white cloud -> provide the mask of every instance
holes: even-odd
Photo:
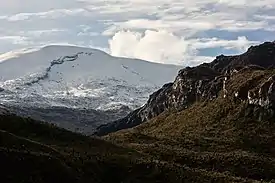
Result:
[[[243,6],[249,3],[248,0],[219,0],[219,3],[224,4],[228,6]]]
[[[247,48],[254,44],[258,44],[260,42],[254,41],[250,41],[244,36],[240,36],[242,37],[239,37],[235,40],[222,40],[217,38],[213,38],[194,40],[190,40],[192,46],[197,49],[213,48],[222,47],[220,48],[231,49],[235,49],[241,51],[239,52],[243,52],[247,50]]]
[[[43,12],[27,13],[20,13],[8,16],[0,16],[0,19],[5,20],[12,21],[19,21],[28,20],[34,18],[56,18],[68,16],[73,16],[81,14],[83,15],[86,11],[83,9],[57,9],[48,11]]]
[[[28,38],[24,36],[2,36],[1,38],[0,36],[0,41],[9,41],[13,43],[14,44],[22,44],[27,45],[28,41]]]
[[[76,34],[78,35],[76,36],[88,36],[92,37],[100,35],[98,34],[100,33],[92,32],[80,32]]]
[[[253,1],[249,0],[219,0],[219,3],[223,4],[227,6],[236,7],[249,8],[254,7],[259,8],[263,8],[267,9],[274,8],[275,4],[274,0],[257,0]]]
[[[41,30],[25,31],[20,31],[19,34],[22,35],[28,36],[31,37],[37,37],[50,35],[55,34],[57,34],[68,31],[69,30],[63,29],[58,29],[54,28],[52,29],[45,30]]]
[[[77,36],[87,36],[91,37],[98,36],[101,34],[97,32],[94,32],[90,29],[93,29],[88,25],[81,25],[79,26],[81,30],[81,31],[77,33]]]
[[[120,26],[113,26],[115,25],[109,27],[101,33],[103,34],[101,35],[106,36],[113,36],[116,32],[120,30],[121,28],[118,27]]]
[[[258,18],[264,20],[275,20],[275,16],[265,15],[254,15],[255,18]]]
[[[170,64],[189,65],[195,65],[198,63],[211,61],[213,57],[198,56],[199,49],[211,48],[215,48],[219,47],[227,49],[235,49],[240,51],[244,51],[250,46],[259,42],[254,41],[249,41],[245,36],[239,37],[235,40],[224,40],[216,38],[200,39],[191,39],[187,40],[183,37],[180,37],[168,32],[164,31],[151,31],[147,30],[144,34],[138,32],[124,31],[120,31],[115,34],[109,41],[110,47],[110,51],[113,56],[119,56],[135,58]]]
[[[9,0],[0,3],[0,22],[2,26],[0,29],[1,40],[3,40],[8,47],[0,47],[0,53],[4,50],[27,45],[36,45],[64,42],[86,46],[92,45],[110,51],[113,55],[145,59],[163,63],[173,63],[196,64],[200,62],[211,60],[213,55],[202,51],[203,49],[228,50],[235,53],[245,50],[248,46],[270,38],[275,29],[275,24],[274,19],[275,0],[256,0],[252,1],[244,0],[158,0],[151,1],[145,0],[52,0],[45,1],[31,0],[22,2],[22,0]],[[264,34],[259,36],[260,32]]]
[[[143,36],[141,33],[128,31],[121,31],[115,34],[111,40],[109,41],[111,54],[114,56],[120,56],[136,58],[153,61],[165,63],[175,64],[180,64],[185,55],[192,55],[193,51],[189,49],[188,42],[185,41],[184,38],[178,37],[169,32],[163,31],[151,31],[147,30]]]
[[[191,29],[196,30],[208,30],[214,28],[215,26],[213,23],[209,22],[205,22],[194,20],[174,21],[157,20],[139,19],[134,19],[121,23],[117,23],[120,27],[128,29],[154,29],[156,30],[163,29],[176,31],[177,30]]]

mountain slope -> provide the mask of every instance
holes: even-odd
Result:
[[[247,52],[243,54],[235,56],[226,56],[222,55],[217,57],[212,63],[205,63],[193,68],[188,67],[181,70],[173,83],[166,84],[159,90],[151,95],[146,105],[136,110],[124,118],[109,124],[101,126],[98,130],[98,135],[102,135],[119,130],[136,126],[157,116],[163,112],[171,110],[181,111],[188,108],[197,102],[208,101],[216,99],[221,91],[226,97],[228,92],[226,86],[229,79],[237,73],[242,71],[254,69],[263,70],[275,67],[275,42],[267,42],[263,44],[249,48]],[[240,91],[235,95],[239,95],[243,98],[248,98],[248,93],[244,93]],[[269,88],[272,82],[265,86]],[[266,101],[265,97],[261,100]]]
[[[27,116],[38,117],[41,111],[37,112],[37,108],[46,108],[45,112],[54,107],[62,108],[64,114],[72,112],[74,110],[81,109],[96,110],[92,112],[95,116],[98,111],[118,111],[122,108],[126,110],[116,116],[112,114],[111,118],[116,119],[126,114],[132,109],[139,107],[144,104],[149,94],[162,86],[162,84],[172,80],[179,69],[177,66],[152,63],[140,60],[113,57],[101,51],[93,49],[68,46],[50,46],[39,49],[33,50],[25,50],[0,56],[1,60],[0,65],[0,99],[1,103],[14,109],[19,108],[25,108],[13,111]],[[92,130],[103,122],[110,121],[104,115],[98,124],[90,118],[84,118],[84,121],[88,121]],[[67,127],[64,121],[60,118],[53,119],[45,118],[37,118],[40,120],[44,120],[60,124],[64,127]],[[85,111],[80,115],[84,116],[89,111]],[[82,127],[74,125],[73,128]],[[67,116],[66,122],[74,122],[69,121]],[[127,110],[125,106],[129,107]]]
[[[119,145],[137,150],[139,152],[151,155],[158,159],[193,168],[194,169],[198,168],[213,172],[224,173],[228,175],[261,181],[275,182],[275,141],[275,70],[274,66],[275,60],[275,43],[269,42],[252,48],[252,52],[237,56],[232,58],[231,62],[223,62],[223,59],[214,62],[222,65],[220,70],[211,69],[213,63],[207,64],[197,67],[184,69],[179,75],[176,80],[177,91],[175,99],[178,99],[170,109],[167,109],[163,112],[156,116],[149,120],[140,124],[134,128],[123,130],[108,135],[103,138]],[[168,100],[173,89],[165,94],[166,100],[154,100],[155,103],[150,103],[151,106],[162,106],[166,102],[171,105]],[[164,93],[158,92],[154,96],[159,99]],[[211,76],[217,72],[224,73],[220,76]],[[203,83],[198,87],[194,87],[193,83]],[[258,54],[257,61],[252,63],[252,62]]]
[[[135,183],[142,182],[146,183],[157,182],[169,183],[192,182],[199,182],[203,183],[208,182],[257,182],[250,179],[244,179],[227,174],[215,172],[207,171],[203,169],[195,169],[159,159],[155,159],[155,157],[145,154],[141,154],[133,150],[114,145],[105,141],[91,138],[70,132],[51,125],[39,123],[38,121],[18,117],[13,115],[0,115],[0,156],[1,164],[4,168],[1,172],[1,182],[7,182],[14,183],[18,182],[39,183],[56,183],[60,182],[81,183],[86,183],[90,182],[97,183],[110,183],[131,182]]]
[[[275,131],[274,100],[270,106],[255,105],[246,100],[242,100],[234,97],[235,91],[243,88],[249,81],[253,80],[253,84],[250,87],[259,91],[260,87],[264,83],[275,74],[274,69],[269,72],[256,70],[240,73],[229,80],[228,87],[228,97],[224,98],[222,91],[218,97],[210,102],[198,102],[187,109],[179,112],[165,112],[158,116],[132,129],[124,130],[106,136],[105,139],[132,149],[155,156],[159,159],[194,168],[202,168],[208,171],[223,173],[235,176],[257,180],[271,181],[275,181],[275,148]]]

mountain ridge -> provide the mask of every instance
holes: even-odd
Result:
[[[274,182],[275,178],[275,100],[275,42],[268,42],[253,48],[253,52],[232,58],[230,62],[227,58],[223,60],[221,69],[218,73],[224,74],[216,76],[217,71],[203,65],[195,68],[187,68],[182,70],[173,84],[168,84],[165,89],[155,93],[146,105],[148,113],[143,113],[138,110],[134,112],[124,120],[121,127],[128,127],[119,131],[117,127],[112,131],[101,131],[104,139],[118,145],[130,148],[142,153],[152,155],[161,160],[194,168],[202,168],[207,171],[223,173],[257,181]],[[129,129],[126,122],[136,122]],[[170,106],[170,108],[162,111],[164,105]],[[217,179],[212,182],[224,182]],[[239,64],[229,64],[233,61]],[[149,116],[150,112],[156,116]],[[145,114],[150,118],[147,121]],[[143,116],[145,121],[141,122]]]
[[[186,109],[198,101],[211,100],[217,98],[220,91],[224,92],[225,98],[227,94],[226,84],[229,78],[235,73],[243,71],[246,69],[265,69],[274,68],[275,64],[275,42],[266,42],[260,45],[250,47],[246,53],[234,56],[227,56],[221,55],[216,57],[214,61],[210,63],[204,63],[195,67],[188,67],[180,70],[174,82],[163,86],[160,90],[152,94],[146,104],[142,107],[136,110],[124,118],[118,120],[108,124],[100,126],[95,134],[96,135],[105,135],[109,133],[124,129],[131,128],[149,120],[168,110],[173,110],[180,111]]]

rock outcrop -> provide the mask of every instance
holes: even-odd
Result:
[[[165,111],[174,110],[178,111],[186,109],[197,102],[208,101],[215,100],[221,93],[224,98],[228,96],[227,83],[234,74],[251,70],[267,70],[275,67],[275,42],[266,42],[260,45],[251,47],[243,54],[235,56],[227,56],[221,55],[216,57],[214,61],[210,63],[205,63],[195,67],[188,67],[181,70],[173,83],[166,84],[159,90],[151,95],[147,103],[142,107],[134,111],[124,118],[100,127],[98,129],[96,135],[103,135],[123,129],[134,127],[157,116]],[[250,105],[257,106],[264,108],[270,112],[266,113],[269,117],[274,115],[275,97],[275,74],[259,86],[251,88],[249,84],[238,91],[234,91],[234,97],[240,100],[247,101]]]

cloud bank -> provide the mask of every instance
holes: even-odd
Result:
[[[206,62],[210,61],[214,58],[210,56],[206,57],[201,57],[197,56],[200,49],[211,48],[215,48],[220,47],[226,49],[235,49],[241,52],[245,51],[248,47],[259,42],[255,41],[249,41],[245,36],[239,37],[235,40],[224,40],[216,38],[189,39],[185,39],[184,37],[177,36],[172,33],[165,31],[154,31],[148,30],[143,34],[138,32],[124,31],[120,31],[115,34],[109,42],[110,47],[110,51],[113,56],[120,56],[124,57],[137,58],[150,61],[168,64],[176,64],[181,65],[183,62],[186,65],[195,65],[202,62]]]
[[[115,56],[138,58],[166,64],[193,65],[210,61],[218,54],[236,54],[244,51],[250,46],[260,42],[274,40],[275,22],[275,0],[256,0],[252,1],[244,0],[159,0],[152,1],[144,0],[67,0],[53,1],[29,0],[24,3],[20,0],[0,1],[0,21],[1,25],[0,32],[0,54],[15,49],[60,43],[100,48]]]

